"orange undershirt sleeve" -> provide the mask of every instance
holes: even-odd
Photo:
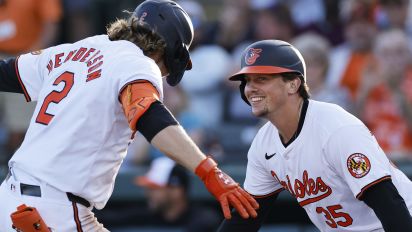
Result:
[[[136,124],[140,117],[145,113],[152,103],[159,100],[159,94],[157,90],[151,83],[147,81],[139,82],[129,84],[121,93],[121,101],[124,112],[129,124],[129,127],[134,131],[136,131]]]

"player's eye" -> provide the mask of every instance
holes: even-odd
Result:
[[[256,81],[260,81],[261,82],[267,80],[267,77],[263,76],[258,76],[256,79]]]

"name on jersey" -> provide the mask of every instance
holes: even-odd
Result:
[[[327,197],[332,193],[332,189],[323,181],[321,177],[318,177],[315,179],[309,177],[307,170],[304,170],[302,177],[303,180],[295,179],[293,186],[292,184],[289,175],[286,175],[286,181],[281,181],[277,176],[274,171],[271,172],[272,176],[276,178],[283,187],[285,189],[291,193],[294,197],[298,199],[299,203],[302,207],[308,204],[316,202],[321,200]]]
[[[89,48],[81,47],[81,48],[73,50],[67,53],[60,53],[56,54],[53,58],[49,60],[47,67],[49,74],[54,69],[59,67],[63,64],[69,61],[85,63],[87,65],[88,71],[86,82],[99,78],[101,75],[101,68],[103,61],[104,55],[100,54],[100,50],[96,50],[95,48]]]

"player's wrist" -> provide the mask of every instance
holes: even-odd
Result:
[[[213,160],[211,156],[207,156],[207,158],[201,161],[197,167],[196,166],[195,173],[198,177],[199,176],[200,179],[204,181],[210,171],[211,171],[217,167],[217,163]]]

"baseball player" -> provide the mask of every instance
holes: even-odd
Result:
[[[257,202],[227,175],[217,168],[217,164],[201,152],[162,103],[162,75],[172,87],[178,84],[185,70],[192,68],[188,49],[193,38],[193,27],[188,15],[179,5],[169,0],[147,0],[138,6],[127,20],[119,20],[108,26],[108,34],[90,37],[72,44],[63,44],[0,62],[0,91],[23,93],[28,101],[37,101],[37,105],[24,141],[9,162],[9,174],[0,186],[0,232],[14,231],[12,227],[24,232],[43,231],[71,232],[76,231],[108,231],[97,221],[92,212],[93,207],[100,209],[104,207],[113,190],[114,182],[128,145],[137,129],[156,147],[164,153],[198,175],[205,183],[208,190],[220,201],[225,218],[232,217],[228,206],[234,206],[245,218],[256,217]]]
[[[257,231],[264,220],[274,201],[282,190],[288,191],[306,211],[310,219],[320,231],[393,232],[412,231],[412,182],[389,161],[372,134],[362,122],[337,105],[310,100],[305,73],[305,63],[300,53],[291,44],[277,40],[264,40],[252,44],[245,49],[241,58],[241,70],[229,78],[234,81],[240,81],[240,90],[243,100],[250,105],[255,116],[269,120],[258,132],[252,143],[248,153],[248,161],[244,186],[245,190],[254,196],[260,204],[257,218],[244,220],[235,214],[234,219],[222,223],[219,231]]]

